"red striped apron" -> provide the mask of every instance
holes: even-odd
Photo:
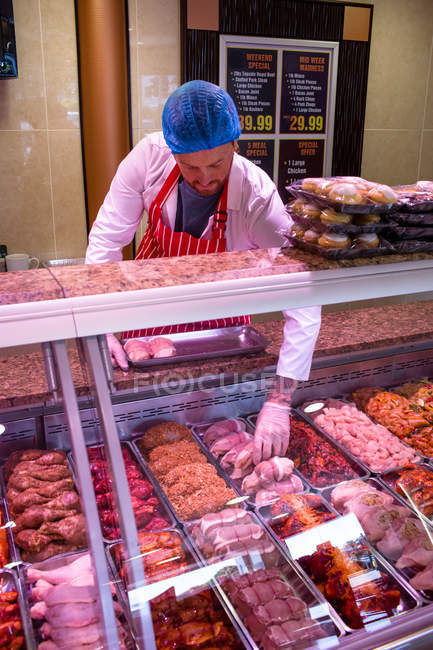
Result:
[[[180,175],[179,166],[176,164],[150,207],[148,225],[137,252],[135,260],[143,259],[189,255],[208,254],[226,251],[226,244],[225,233],[227,217],[227,198],[228,182],[226,182],[214,215],[211,239],[196,238],[185,232],[174,232],[164,224],[161,217],[162,209],[170,194],[177,186]],[[121,336],[125,339],[138,337],[162,335],[234,326],[249,325],[251,321],[251,317],[247,315],[198,322],[164,326],[123,332]]]

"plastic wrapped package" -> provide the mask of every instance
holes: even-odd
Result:
[[[403,211],[418,213],[433,211],[433,181],[419,181],[414,184],[394,186],[393,189],[397,195],[397,208]]]
[[[333,208],[337,211],[349,214],[366,214],[371,213],[382,214],[392,212],[397,201],[397,195],[392,188],[386,185],[367,181],[359,177],[343,176],[339,177],[305,178],[286,187],[287,191],[296,198],[301,198],[325,208]]]
[[[373,247],[363,248],[352,246],[352,242],[347,235],[336,233],[328,233],[327,240],[331,234],[334,238],[339,237],[343,238],[337,241],[338,247],[330,245],[325,246],[307,241],[296,232],[296,236],[290,235],[287,236],[288,241],[294,246],[313,254],[333,260],[361,258],[368,258],[392,254],[395,253],[394,247],[386,240],[382,237],[378,237],[378,245]],[[365,233],[366,235],[371,233]]]

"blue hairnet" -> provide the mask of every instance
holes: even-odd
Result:
[[[200,80],[195,80],[186,83],[179,87],[170,95],[165,104],[162,115],[162,125],[165,141],[173,154],[193,153],[198,151],[212,149],[216,147],[238,139],[241,134],[241,128],[237,111],[232,99],[223,89],[211,83]]]

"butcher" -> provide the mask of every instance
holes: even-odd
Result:
[[[205,254],[282,246],[286,242],[281,231],[287,231],[291,223],[274,183],[264,171],[237,152],[237,141],[241,134],[240,122],[233,100],[223,89],[209,82],[195,80],[182,85],[169,96],[162,113],[162,131],[144,137],[121,162],[91,230],[85,263],[100,263],[122,260],[122,248],[132,241],[144,212],[148,213],[148,224],[137,252],[136,259]],[[254,462],[285,454],[289,441],[289,416],[291,400],[299,380],[306,380],[309,375],[313,350],[320,326],[320,307],[310,307],[283,312],[285,317],[284,339],[280,352],[274,385],[260,412],[254,442]],[[250,324],[250,315],[124,332],[121,338],[156,335]],[[107,340],[112,362],[124,370],[129,366],[121,341],[113,334],[107,334]]]

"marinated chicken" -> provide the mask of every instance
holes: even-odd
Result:
[[[372,572],[370,567],[364,566],[364,560],[369,554],[367,547],[361,543],[347,544],[345,548],[339,548],[328,542],[317,545],[317,551],[311,555],[302,557],[297,560],[328,601],[335,609],[349,627],[356,629],[364,627],[364,623],[368,623],[394,615],[401,599],[400,591],[395,580],[386,574],[376,570]]]
[[[3,578],[0,584],[0,647],[9,650],[18,650],[26,647],[21,618],[20,609],[18,601],[18,592],[14,590],[7,590],[3,586]]]
[[[298,495],[284,495],[277,501],[271,504],[270,509],[271,520],[269,522],[276,534],[282,539],[309,529],[335,518],[335,514],[326,509],[322,497],[319,495],[310,494]]]
[[[320,488],[335,484],[342,480],[356,478],[358,475],[349,462],[334,446],[323,437],[316,433],[309,424],[292,416],[290,428],[290,440],[287,454],[293,461],[296,467],[309,481],[315,487]]]
[[[65,451],[60,450],[17,450],[10,455],[4,467],[7,490],[6,494],[10,513],[16,524],[13,530],[16,544],[21,550],[22,559],[29,562],[42,560],[57,554],[76,550],[86,545],[85,519],[81,512],[79,497],[75,490],[72,474],[66,459]]]

